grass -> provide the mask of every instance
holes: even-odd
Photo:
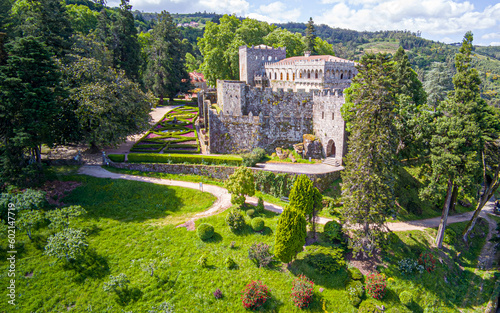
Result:
[[[198,191],[130,181],[103,179],[74,175],[76,167],[64,167],[53,170],[49,176],[70,180],[82,181],[83,185],[74,190],[64,201],[68,204],[82,204],[89,213],[73,222],[72,227],[85,229],[89,234],[90,252],[80,267],[66,266],[43,254],[43,246],[51,231],[45,227],[36,230],[34,241],[30,242],[25,234],[18,233],[17,287],[19,291],[18,304],[15,308],[7,307],[6,301],[0,302],[0,311],[19,312],[57,312],[66,311],[119,312],[124,311],[145,312],[165,301],[173,304],[176,312],[245,312],[241,304],[240,295],[246,284],[253,280],[262,280],[270,289],[272,297],[265,305],[265,312],[299,312],[289,297],[293,279],[302,272],[314,281],[314,300],[308,312],[321,312],[324,299],[327,311],[352,312],[356,309],[349,304],[344,286],[347,276],[345,269],[330,275],[321,275],[305,261],[307,253],[302,251],[288,269],[277,261],[270,269],[258,269],[248,257],[248,249],[253,243],[263,242],[273,246],[278,216],[270,212],[264,212],[265,228],[262,233],[255,233],[248,225],[239,233],[232,233],[225,224],[225,213],[197,220],[195,224],[210,223],[215,227],[215,237],[205,243],[196,237],[196,233],[182,228],[175,228],[175,223],[163,223],[170,218],[189,216],[210,206],[214,198]],[[459,245],[455,247],[446,246],[445,263],[434,272],[410,278],[400,276],[395,265],[400,258],[418,256],[418,252],[427,248],[435,230],[399,233],[385,250],[390,252],[383,256],[386,266],[379,269],[395,280],[390,282],[388,295],[381,303],[388,308],[398,304],[397,294],[402,290],[419,290],[418,306],[443,304],[451,308],[462,308],[471,313],[469,306],[482,304],[491,284],[491,279],[483,280],[483,292],[469,282],[480,282],[479,274],[472,272],[476,257],[485,239],[478,231],[484,231],[484,225],[480,223],[476,227],[474,237],[468,250]],[[104,292],[103,285],[111,275],[115,276],[121,273],[125,273],[131,282],[128,293],[120,299],[116,294]],[[0,288],[6,288],[6,252],[2,250],[0,261],[1,275]],[[153,277],[140,266],[152,259],[164,265],[155,270]],[[233,258],[237,265],[237,269],[227,270],[222,263],[227,256]],[[200,268],[196,261],[204,254],[208,256],[208,268]],[[219,300],[215,299],[212,292],[219,287],[225,297]],[[470,294],[471,304],[459,302],[460,295]],[[319,244],[327,245],[320,234]],[[447,276],[450,284],[443,283],[443,276]],[[466,250],[459,256],[456,252]],[[24,276],[32,272],[32,277]],[[423,312],[417,307],[415,312]],[[229,247],[235,241],[234,248]]]
[[[394,54],[397,50],[399,46],[399,43],[397,42],[383,41],[385,42],[372,42],[361,45],[357,48],[363,48],[365,53],[389,53]]]
[[[311,159],[311,162],[307,159],[302,158],[302,156],[297,153],[294,149],[281,149],[288,152],[288,155],[293,155],[296,161],[297,162],[292,162],[292,161],[289,156],[285,159],[281,159],[274,153],[271,155],[266,155],[262,162],[279,163],[303,163],[310,164],[319,163],[322,161],[315,159]]]

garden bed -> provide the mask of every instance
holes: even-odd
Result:
[[[178,107],[170,111],[156,124],[131,148],[130,152],[149,153],[191,153],[196,154],[200,152],[200,148],[196,131],[194,126],[194,122],[198,116],[198,109],[184,106]]]

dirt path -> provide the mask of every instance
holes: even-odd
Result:
[[[176,186],[200,190],[200,184],[198,183],[180,181],[125,174],[113,173],[106,170],[98,166],[90,166],[86,165],[79,168],[79,173],[95,177],[117,179],[122,179],[146,182],[165,185]],[[206,211],[199,213],[189,222],[185,225],[189,229],[194,229],[194,221],[197,219],[217,214],[225,210],[231,206],[230,195],[225,188],[207,184],[203,184],[203,191],[208,192],[217,197],[216,202]],[[439,226],[440,217],[415,221],[388,223],[388,228],[392,231],[422,230]],[[472,212],[462,214],[448,217],[448,224],[466,221],[470,219]],[[277,205],[266,202],[264,204],[266,210],[278,213],[282,212],[283,208]],[[487,218],[487,214],[493,210],[493,200],[490,201],[481,213],[481,217]],[[318,217],[316,221],[320,224],[325,224],[332,219]],[[256,206],[257,202],[257,197],[248,197],[247,202]],[[486,261],[491,265],[492,260],[486,256],[489,254],[485,251],[483,263]],[[490,234],[493,226],[490,222]]]

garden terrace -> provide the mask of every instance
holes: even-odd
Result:
[[[174,109],[170,111],[157,123],[131,148],[130,152],[143,153],[180,153],[191,154],[200,152],[200,148],[194,122],[198,116],[198,108],[183,106]]]

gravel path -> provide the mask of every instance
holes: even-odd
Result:
[[[199,190],[201,184],[197,183],[180,181],[125,174],[113,173],[106,170],[99,166],[90,166],[86,165],[79,168],[79,173],[95,177],[117,179],[122,179],[146,182],[164,185],[184,187]],[[225,188],[207,184],[203,184],[203,191],[208,192],[217,197],[216,202],[206,211],[199,213],[189,222],[185,225],[189,229],[194,229],[194,220],[204,217],[217,214],[225,210],[231,206],[231,197]],[[438,227],[440,222],[440,217],[415,221],[388,223],[388,228],[392,231],[424,230],[426,228]],[[448,224],[467,221],[471,218],[473,212],[461,214],[448,217]],[[277,213],[282,213],[283,207],[268,202],[264,202],[265,209]],[[493,199],[483,208],[480,216],[487,219],[487,214],[493,211]],[[317,217],[317,222],[321,224],[325,224],[332,219],[321,217]],[[247,197],[247,202],[251,204],[256,205],[258,201],[256,197]]]

